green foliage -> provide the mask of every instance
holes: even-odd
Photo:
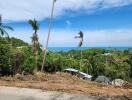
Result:
[[[47,56],[46,63],[46,65],[44,69],[46,70],[44,71],[50,72],[61,71],[63,66],[61,65],[63,65],[63,61],[61,60],[63,60],[62,56],[58,53],[49,52]]]
[[[19,47],[24,46],[28,46],[28,43],[25,42],[19,39],[13,37],[9,39],[10,38],[0,37],[0,44],[9,44],[11,46],[12,44],[12,47]]]
[[[23,53],[24,60],[22,64],[22,73],[24,71],[28,73],[29,71],[31,73],[35,67],[34,57],[32,47],[28,46],[27,47],[23,47],[21,50],[22,55]]]
[[[32,73],[33,71],[36,67],[34,55],[33,51],[31,46],[26,46],[20,49],[18,50],[20,50],[23,57],[23,60],[21,64],[21,74],[23,71],[27,73]],[[40,69],[42,62],[42,58],[43,54],[42,56],[42,51],[39,47],[38,54],[38,69]]]
[[[28,46],[28,43],[27,43],[22,40],[21,40],[13,37],[9,40],[12,41],[12,46],[15,47]]]
[[[34,64],[35,66],[34,57],[30,57],[32,56],[29,57],[26,59],[25,60],[22,67],[22,71],[23,71],[27,73],[32,73],[35,67]]]
[[[10,74],[11,74],[11,70],[10,61],[11,54],[9,45],[1,44],[0,45],[0,66],[1,74],[5,75]]]
[[[82,65],[80,70],[80,60],[81,60],[80,55],[80,51],[78,50],[72,50],[68,52],[48,52],[46,60],[46,64],[44,68],[47,72],[63,71],[66,68],[74,68],[82,71],[89,74],[93,76],[93,80],[94,79],[99,75],[104,75],[111,78],[111,79],[120,78],[126,80],[132,80],[132,50],[127,50],[123,51],[113,50],[95,49],[90,49],[86,50],[83,50],[82,53]],[[32,73],[36,66],[35,61],[34,54],[33,50],[31,46],[25,46],[21,48],[12,48],[12,50],[11,50],[7,40],[0,40],[1,44],[0,45],[0,71],[3,70],[1,71],[5,74],[11,74],[15,70],[16,72],[14,73],[20,73],[24,72],[28,73]],[[40,70],[41,69],[43,57],[43,53],[41,49],[39,47],[38,52],[38,70]]]
[[[21,73],[22,68],[21,70],[21,68],[24,61],[24,55],[22,53],[19,49],[12,49],[11,58],[11,62],[13,73],[13,74],[20,73]]]
[[[8,38],[6,38],[0,37],[0,44],[9,44]]]

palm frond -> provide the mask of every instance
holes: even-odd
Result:
[[[5,30],[0,28],[1,35],[4,36],[5,35],[9,40],[9,35]]]
[[[3,26],[2,24],[2,27],[8,29],[12,31],[14,31],[14,29],[12,27],[8,26]]]
[[[79,34],[79,36],[75,36],[75,39],[79,38],[80,40],[79,44],[78,45],[80,48],[83,44],[83,36],[84,36],[82,31],[81,31],[77,34]]]
[[[40,29],[39,28],[39,25],[36,19],[34,19],[34,22],[36,30]]]
[[[83,34],[81,30],[78,34],[79,34],[80,38],[83,38]]]
[[[33,30],[37,31],[39,28],[38,22],[34,19],[34,20],[29,19],[31,20],[28,21],[31,26],[32,26]]]
[[[7,38],[9,38],[9,34],[3,29],[3,31]]]
[[[32,27],[34,26],[34,24],[33,20],[30,19],[28,22]],[[33,28],[33,29],[34,29],[35,28]]]
[[[0,28],[0,35],[3,36],[4,34],[3,30]]]
[[[33,20],[30,19],[28,22],[30,25],[33,25]]]
[[[6,35],[4,36],[8,36],[6,37],[9,38],[9,36],[5,29],[9,29],[13,31],[13,28],[9,26],[3,25],[2,20],[1,14],[0,16],[0,35],[2,36]]]

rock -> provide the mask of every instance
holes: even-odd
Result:
[[[125,83],[125,81],[121,79],[116,79],[112,81],[112,85],[122,87]]]
[[[23,78],[21,74],[17,73],[15,76],[16,79],[18,79],[22,80]]]
[[[102,83],[109,84],[110,82],[109,78],[108,78],[105,76],[98,76],[95,81],[98,82]]]
[[[35,75],[36,79],[39,80],[44,81],[46,76],[46,74],[41,72],[36,72]]]

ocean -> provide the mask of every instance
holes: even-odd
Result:
[[[76,47],[49,47],[48,50],[51,51],[55,52],[64,51],[64,52],[72,50],[80,50],[80,48]],[[82,51],[83,50],[94,48],[101,48],[107,50],[116,50],[114,49],[118,50],[122,50],[120,51],[125,50],[132,49],[132,47],[82,47]]]

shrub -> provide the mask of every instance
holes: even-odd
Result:
[[[11,61],[11,55],[10,46],[5,44],[0,44],[0,66],[1,74],[4,75],[8,75],[12,73],[10,59]]]

